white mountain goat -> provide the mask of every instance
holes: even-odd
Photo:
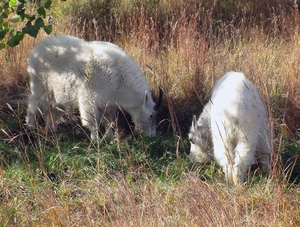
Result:
[[[254,84],[247,79],[243,73],[233,72],[229,72],[218,80],[213,88],[210,101],[206,104],[202,113],[197,121],[196,116],[193,117],[192,125],[190,129],[189,138],[191,143],[190,156],[191,161],[203,163],[208,161],[214,158],[222,168],[225,174],[226,180],[232,179],[235,184],[244,183],[246,172],[255,161],[255,157],[260,161],[264,169],[270,170],[271,139],[268,121],[268,115],[264,105]],[[213,145],[213,152],[205,150],[211,138]]]
[[[45,39],[36,45],[36,46],[30,53],[28,59],[29,67],[31,95],[29,97],[29,102],[26,119],[29,126],[35,126],[35,115],[37,111],[45,113],[46,123],[52,130],[56,130],[56,125],[55,121],[58,113],[58,108],[66,107],[79,108],[82,125],[91,130],[91,139],[96,140],[98,133],[98,125],[103,117],[106,119],[105,126],[109,137],[113,134],[111,123],[118,109],[120,108],[130,114],[133,119],[135,126],[135,131],[151,137],[156,135],[156,115],[162,99],[162,93],[160,89],[160,98],[157,103],[153,101],[150,88],[143,73],[136,62],[120,48],[112,43],[96,41],[89,42],[70,36],[54,36]]]

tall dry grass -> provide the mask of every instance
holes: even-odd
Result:
[[[58,185],[51,188],[46,181],[43,186],[35,187],[39,180],[34,177],[34,173],[28,173],[32,175],[30,183],[12,182],[18,178],[12,177],[4,187],[4,193],[1,199],[2,203],[6,204],[6,210],[2,214],[6,221],[10,215],[15,218],[8,224],[18,226],[204,226],[266,226],[270,227],[291,226],[298,226],[300,221],[299,216],[300,212],[298,200],[294,198],[295,192],[288,194],[271,182],[267,182],[263,185],[254,185],[248,188],[239,189],[227,188],[222,185],[201,181],[198,176],[191,173],[184,174],[180,182],[170,182],[166,184],[159,181],[154,181],[145,176],[138,181],[130,183],[123,175],[116,173],[107,178],[102,175],[96,175],[93,179],[81,181],[74,181],[74,179],[66,179]]]
[[[231,70],[242,71],[255,83],[264,99],[268,104],[275,121],[275,129],[284,131],[287,137],[295,136],[299,127],[299,73],[299,20],[298,5],[290,1],[269,0],[263,4],[259,1],[244,1],[240,0],[237,4],[233,1],[202,1],[198,0],[180,1],[127,1],[123,0],[107,1],[91,1],[57,2],[53,8],[55,29],[53,34],[71,34],[89,40],[103,40],[115,42],[126,50],[137,61],[144,71],[154,91],[160,86],[164,89],[165,97],[165,105],[161,111],[161,119],[171,119],[171,128],[184,133],[188,129],[192,114],[199,113],[202,108],[202,103],[207,100],[212,86],[217,78]],[[16,83],[26,87],[27,75],[27,55],[37,41],[43,38],[46,34],[41,34],[37,40],[30,38],[25,39],[17,48],[4,50],[0,66],[4,69],[1,74],[1,83],[3,88],[8,87],[13,88]],[[170,125],[162,125],[161,128],[168,129]],[[6,97],[6,92],[2,92],[2,97]],[[6,53],[9,60],[5,60]],[[5,99],[1,98],[4,104]],[[61,23],[62,18],[65,22]]]
[[[260,180],[252,179],[243,189],[236,189],[222,185],[222,175],[213,180],[202,181],[196,170],[179,169],[179,180],[163,179],[147,171],[146,167],[151,160],[143,157],[138,165],[132,164],[133,154],[131,148],[127,148],[127,158],[134,177],[130,177],[120,171],[102,173],[99,168],[110,170],[105,163],[94,168],[88,177],[83,177],[86,171],[84,167],[71,168],[75,161],[65,167],[66,163],[57,158],[57,167],[59,182],[53,182],[47,178],[47,163],[43,163],[50,142],[59,154],[61,148],[57,138],[52,141],[46,139],[40,134],[41,151],[35,150],[40,167],[33,170],[29,157],[25,160],[27,172],[18,173],[18,161],[12,173],[5,169],[6,155],[5,148],[0,148],[0,191],[1,215],[4,226],[260,226],[298,226],[300,222],[299,185],[289,184],[290,174],[297,164],[299,148],[295,142],[299,140],[300,104],[299,77],[300,63],[299,10],[294,1],[284,0],[248,1],[244,0],[214,1],[205,0],[135,1],[122,0],[106,1],[87,1],[56,2],[52,10],[55,25],[54,34],[70,34],[89,40],[104,40],[114,42],[123,48],[140,64],[156,96],[159,86],[164,90],[164,102],[159,114],[158,132],[161,136],[167,132],[173,132],[176,143],[185,144],[186,135],[193,114],[199,114],[208,98],[213,85],[220,76],[231,70],[242,71],[254,82],[267,105],[275,139],[272,177]],[[18,124],[22,126],[26,108],[28,90],[26,57],[35,44],[45,36],[41,33],[37,40],[27,37],[17,48],[2,50],[0,80],[1,116],[10,116],[5,104],[9,103],[19,116]],[[294,157],[289,165],[285,166],[281,161],[283,152],[290,152],[290,156]],[[114,159],[111,165],[127,165],[124,160]],[[179,147],[175,144],[176,150],[166,144],[166,152],[176,152]],[[22,149],[27,151],[32,148],[23,140]],[[6,118],[0,120],[0,126],[7,128]],[[18,129],[10,128],[13,141]],[[286,144],[291,143],[295,144],[291,150],[287,149]],[[106,153],[98,151],[99,161]],[[90,159],[89,147],[84,153]],[[177,162],[183,161],[177,152]],[[71,150],[76,153],[77,143]],[[4,60],[7,53],[8,61]],[[119,152],[124,150],[118,147]]]
[[[69,9],[72,16],[68,28],[61,31],[81,37],[88,40],[105,40],[114,42],[120,45],[135,58],[144,70],[154,91],[159,86],[164,88],[166,100],[161,117],[171,119],[173,129],[185,132],[189,126],[190,118],[193,113],[199,113],[202,107],[198,102],[205,102],[209,96],[211,88],[217,78],[231,70],[242,71],[256,84],[274,116],[276,130],[283,130],[287,137],[294,136],[299,128],[299,93],[297,88],[299,79],[299,20],[298,5],[292,1],[284,1],[270,0],[266,2],[256,1],[204,1],[191,0],[187,1],[102,1],[102,4],[90,0],[88,6],[78,3]]]

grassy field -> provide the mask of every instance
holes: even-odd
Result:
[[[1,51],[0,64],[0,193],[0,226],[206,226],[264,226],[273,227],[300,226],[300,163],[299,159],[300,141],[299,137],[300,119],[300,18],[298,5],[289,0],[267,0],[263,1],[229,0],[167,0],[155,1],[125,0],[99,1],[95,0],[65,1],[54,1],[51,12],[54,28],[53,35],[64,34],[74,35],[87,40],[104,40],[118,44],[135,59],[143,70],[156,98],[160,86],[164,93],[163,103],[158,115],[158,135],[154,138],[137,137],[131,134],[125,116],[120,116],[118,123],[118,136],[111,141],[91,143],[88,131],[82,128],[77,113],[70,113],[60,121],[58,133],[46,133],[42,126],[33,131],[24,126],[29,88],[26,59],[29,52],[39,40],[45,38],[46,34],[40,33],[37,39],[26,37],[18,47]],[[249,171],[247,183],[242,187],[237,188],[225,184],[223,172],[214,163],[207,165],[191,164],[188,158],[189,144],[187,136],[193,114],[199,115],[215,81],[225,73],[232,70],[244,72],[256,85],[268,109],[274,142],[272,158],[272,171],[269,176],[263,176],[257,168]]]

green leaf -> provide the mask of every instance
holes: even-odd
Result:
[[[44,25],[45,25],[43,20],[40,16],[39,18],[37,18],[34,25],[38,27],[44,27]]]
[[[0,30],[0,40],[2,40],[6,35],[7,31],[5,30]]]
[[[44,8],[49,9],[52,3],[52,0],[47,0],[44,5]]]
[[[23,17],[29,20],[31,19],[31,15],[27,14],[22,15],[25,16]]]
[[[24,16],[25,12],[25,8],[20,8],[22,9],[19,9],[16,11],[18,15],[23,16]]]
[[[11,8],[15,6],[17,4],[17,0],[10,0],[9,3],[9,8]]]
[[[18,39],[17,41],[13,36],[11,39],[7,41],[7,45],[11,47],[17,46],[19,43]]]
[[[52,25],[48,25],[44,26],[44,31],[49,35],[52,31]]]
[[[25,24],[27,25],[22,29],[22,32],[27,34],[35,38],[37,37],[40,27],[38,27],[34,25],[33,26],[29,23]]]
[[[21,40],[24,38],[24,34],[22,32],[18,31],[17,31],[15,35],[17,37]]]
[[[0,50],[4,49],[6,46],[7,45],[3,42],[1,42],[0,45]]]
[[[2,14],[3,18],[7,18],[10,13],[10,10],[9,9],[5,9]]]
[[[4,2],[3,5],[3,9],[8,9],[9,7],[9,3],[8,2]]]
[[[29,34],[30,29],[29,28],[31,25],[30,26],[26,24],[26,25],[27,26],[22,28],[22,31],[25,35],[25,33],[28,34]]]
[[[11,26],[10,25],[8,31],[9,35],[13,35],[14,31],[15,33],[15,28]]]
[[[44,8],[45,7],[40,7],[37,11],[39,15],[43,18],[47,17],[46,16],[46,12]]]
[[[11,22],[14,23],[20,22],[20,16],[16,14],[11,18]]]
[[[30,22],[36,19],[35,15],[32,15],[29,20]]]
[[[21,22],[24,21],[24,17],[25,19],[24,14],[21,14],[20,17],[19,21]]]
[[[8,40],[6,44],[11,47],[17,46],[23,38],[24,36],[25,35],[21,32],[17,32],[10,40]]]
[[[3,28],[8,29],[10,27],[8,22],[3,22],[2,27]]]

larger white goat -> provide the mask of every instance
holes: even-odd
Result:
[[[35,125],[35,115],[38,110],[45,114],[47,125],[54,130],[56,130],[56,125],[57,107],[72,107],[79,108],[82,124],[90,130],[92,139],[96,139],[98,125],[103,116],[109,119],[106,123],[106,128],[110,137],[113,132],[110,123],[119,107],[127,112],[132,116],[135,126],[136,131],[148,136],[156,136],[156,116],[162,97],[161,93],[157,104],[153,101],[150,88],[143,73],[135,61],[119,47],[111,43],[106,42],[94,41],[88,42],[75,37],[67,36],[54,36],[45,39],[36,45],[36,47],[30,52],[28,60],[29,65],[28,70],[31,81],[30,85],[31,91],[27,113],[27,123],[31,126]]]
[[[216,83],[212,92],[211,99],[205,106],[203,111],[198,120],[194,115],[189,137],[191,143],[190,158],[193,162],[204,162],[208,161],[214,157],[216,161],[222,168],[225,174],[227,180],[232,178],[235,184],[244,183],[246,171],[255,160],[255,156],[259,159],[266,169],[270,169],[270,163],[271,143],[267,112],[264,105],[254,84],[247,79],[243,73],[233,72],[229,72],[219,79]],[[210,138],[212,138],[214,152],[205,151]]]

